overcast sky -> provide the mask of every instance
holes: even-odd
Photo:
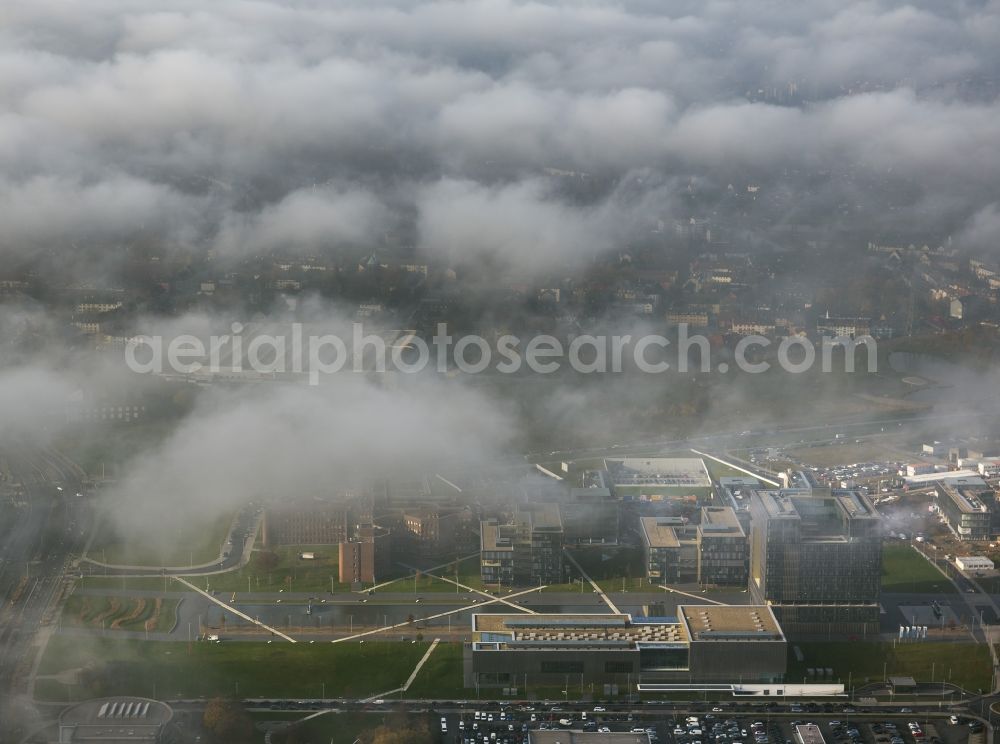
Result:
[[[0,256],[6,266],[44,251],[71,258],[86,247],[109,268],[137,240],[169,250],[213,250],[222,258],[265,253],[410,249],[440,264],[486,266],[522,275],[568,274],[651,233],[660,220],[698,218],[755,229],[764,245],[792,225],[837,248],[869,239],[954,240],[975,250],[996,251],[1000,237],[1000,2],[813,2],[660,1],[280,2],[237,0],[195,2],[13,0],[4,4],[0,44]],[[428,380],[413,405],[411,391],[371,390],[355,379],[318,391],[267,390],[239,396],[209,395],[175,437],[134,467],[132,483],[156,481],[161,492],[191,492],[198,481],[217,491],[215,461],[231,479],[239,462],[274,462],[274,470],[253,470],[230,491],[274,490],[288,473],[305,473],[312,483],[328,468],[351,463],[368,472],[386,468],[387,459],[472,458],[507,445],[513,426],[504,406],[470,392],[464,410],[481,412],[473,418],[448,415],[459,393]],[[7,432],[16,432],[42,390],[75,387],[57,365],[46,364],[39,374],[14,370],[7,379]]]
[[[696,179],[708,193],[760,184],[759,206],[773,220],[879,237],[955,234],[978,246],[996,244],[1000,175],[1000,5],[996,2],[627,2],[279,2],[231,0],[188,2],[14,0],[5,4],[0,32],[0,204],[3,251],[27,255],[44,247],[69,252],[83,243],[113,246],[151,235],[168,247],[215,247],[220,255],[254,254],[273,248],[305,252],[378,243],[403,212],[412,216],[413,248],[456,265],[490,256],[498,263],[541,272],[587,260],[646,230],[661,217],[689,216],[677,201],[678,185]],[[604,186],[583,202],[545,173],[547,168],[588,174]],[[629,181],[656,187],[622,197],[620,185]],[[769,194],[796,194],[796,199],[769,200]]]

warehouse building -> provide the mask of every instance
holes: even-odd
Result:
[[[779,682],[785,674],[787,642],[774,614],[767,606],[679,605],[677,617],[657,618],[635,617],[625,614],[476,614],[472,619],[473,642],[466,647],[466,686],[523,686],[567,684],[631,684],[640,682]]]

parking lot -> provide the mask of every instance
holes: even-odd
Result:
[[[829,713],[816,704],[791,707],[791,713],[773,714],[766,709],[751,714],[728,707],[713,706],[708,712],[667,714],[660,712],[632,710],[607,710],[599,705],[583,708],[564,709],[560,706],[507,706],[469,710],[461,714],[452,713],[441,717],[443,741],[459,744],[481,744],[486,741],[501,744],[526,744],[531,730],[569,730],[591,732],[624,732],[647,733],[652,744],[803,744],[796,736],[796,727],[811,724],[817,726],[825,744],[968,744],[971,734],[979,734],[980,724],[973,719],[951,719],[949,715],[900,714],[898,710],[860,715],[850,709]]]

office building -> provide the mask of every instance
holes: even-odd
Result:
[[[568,496],[559,501],[559,509],[564,532],[564,540],[567,545],[616,544],[619,538],[620,520],[620,503],[614,499],[609,489],[600,487],[570,489]]]
[[[414,539],[417,552],[424,554],[434,554],[450,548],[459,542],[458,537],[463,528],[462,513],[460,509],[426,507],[404,511],[403,522],[407,531]]]
[[[677,607],[677,618],[645,618],[622,614],[476,614],[472,620],[473,642],[467,646],[466,686],[515,686],[520,687],[614,683],[624,686],[642,682],[780,682],[786,671],[787,642],[771,609],[765,606],[690,605]]]
[[[640,532],[643,544],[647,577],[651,583],[698,583],[704,586],[725,586],[746,587],[749,550],[747,536],[734,510],[730,507],[703,507],[700,512],[700,523],[696,525],[686,524],[676,518],[644,517],[640,519]]]
[[[959,540],[968,541],[988,541],[994,533],[994,524],[996,505],[995,493],[983,482],[971,478],[967,481],[947,480],[941,482],[936,491],[938,508],[950,529]]]
[[[485,584],[508,585],[560,584],[563,579],[562,559],[563,543],[563,529],[558,504],[538,504],[529,506],[520,505],[509,523],[500,524],[493,520],[481,523],[481,578]]]
[[[751,501],[750,566],[749,589],[754,602],[771,605],[789,636],[845,634],[861,635],[878,633],[882,546],[880,517],[866,496],[852,491],[835,491],[817,486],[810,478],[804,478],[805,487],[777,491],[756,491]]]
[[[640,520],[640,534],[642,539],[647,579],[653,584],[671,584],[692,583],[698,580],[698,553],[697,530],[695,526],[684,524],[679,518],[643,517]]]
[[[351,538],[339,544],[339,582],[345,584],[373,584],[385,578],[391,565],[391,547],[389,531],[373,525],[358,525]]]
[[[734,510],[728,507],[702,507],[701,512],[701,520],[697,530],[698,560],[697,581],[704,586],[731,586],[745,588],[747,583],[749,549],[748,538]]]
[[[329,499],[304,499],[274,504],[265,511],[262,524],[263,543],[268,547],[279,545],[334,545],[345,541],[348,535],[349,513],[342,501]]]

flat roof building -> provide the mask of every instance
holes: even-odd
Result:
[[[623,458],[623,459],[605,459],[605,467],[616,492],[625,494],[656,493],[666,488],[683,488],[687,487],[708,488],[713,484],[703,460],[699,458]]]
[[[748,578],[749,545],[747,535],[735,511],[730,507],[702,507],[701,512],[701,520],[697,530],[698,554],[698,583],[704,586],[731,586],[746,587]]]
[[[956,566],[963,571],[990,571],[994,570],[994,565],[993,561],[985,557],[979,556],[957,556],[955,559]]]
[[[553,584],[562,582],[563,528],[558,504],[519,505],[510,523],[500,524],[494,521],[481,522],[481,549],[480,553],[481,579],[486,584],[509,585]]]
[[[349,584],[373,584],[387,575],[391,565],[391,540],[389,531],[373,525],[357,525],[350,539],[340,543],[338,550],[338,570],[340,583]]]
[[[59,718],[59,744],[144,744],[157,744],[167,741],[173,712],[169,705],[155,700],[137,697],[116,696],[85,701],[64,709]]]
[[[474,614],[472,626],[473,641],[468,647],[467,686],[482,685],[508,686],[565,684],[566,674],[581,682],[625,684],[643,682],[776,681],[785,675],[787,642],[774,613],[766,606],[687,605],[678,607],[678,617],[656,618],[633,617],[627,614]]]
[[[750,564],[749,590],[755,602],[771,605],[788,634],[800,636],[836,633],[862,634],[878,632],[882,550],[881,518],[865,495],[851,491],[832,491],[827,488],[754,492],[751,505]]]
[[[996,499],[993,490],[984,484],[964,483],[953,480],[940,482],[936,492],[939,510],[951,530],[959,540],[978,541],[988,541],[993,533],[994,512],[996,511]]]
[[[696,582],[704,586],[746,586],[748,571],[748,545],[747,536],[734,510],[730,507],[703,507],[700,511],[700,524],[677,524],[673,518],[644,517],[640,519],[640,533],[643,544],[647,578],[654,583],[681,583]]]

